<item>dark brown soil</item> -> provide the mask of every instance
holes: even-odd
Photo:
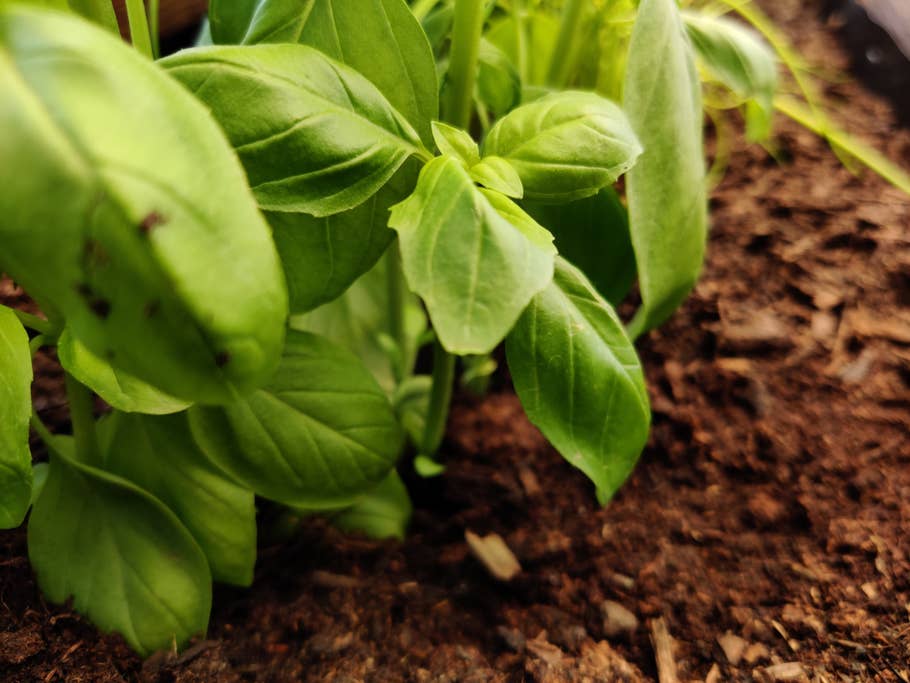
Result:
[[[668,653],[681,681],[910,681],[910,199],[868,174],[854,178],[814,136],[781,120],[781,146],[790,162],[780,166],[758,148],[737,144],[729,175],[714,195],[711,251],[703,280],[680,314],[641,345],[655,412],[653,436],[636,474],[607,509],[598,509],[589,483],[562,461],[524,417],[515,395],[505,389],[478,403],[459,401],[450,423],[445,477],[418,483],[412,532],[406,543],[379,543],[343,536],[319,522],[308,523],[292,543],[263,548],[252,590],[217,589],[209,638],[176,658],[162,655],[142,664],[116,637],[102,636],[67,608],[46,605],[35,588],[22,531],[0,534],[0,679],[7,681],[533,681],[654,681],[659,676],[652,633],[666,625],[675,644]],[[910,132],[897,130],[889,107],[853,84],[829,87],[839,118],[852,130],[910,167]],[[811,59],[830,68],[846,64],[842,54],[799,1],[765,3]],[[513,582],[497,583],[469,553],[464,531],[501,534],[524,568]],[[54,409],[53,382],[38,386],[42,410]]]

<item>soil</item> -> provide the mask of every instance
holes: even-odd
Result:
[[[255,585],[249,591],[217,588],[209,636],[180,655],[159,655],[143,663],[116,637],[102,635],[66,607],[47,605],[35,587],[22,530],[0,534],[0,679],[7,681],[152,681],[164,683],[267,681],[657,681],[727,681],[910,682],[910,199],[869,174],[851,175],[818,138],[780,120],[780,164],[759,148],[738,141],[727,177],[714,193],[712,242],[704,277],[688,303],[665,327],[640,344],[654,408],[653,437],[634,476],[606,509],[598,508],[590,485],[555,453],[525,418],[507,382],[481,401],[459,398],[448,429],[446,475],[417,483],[412,533],[404,544],[345,537],[320,521],[307,522],[293,542],[262,546]],[[853,83],[835,82],[826,89],[844,126],[910,167],[910,132],[898,128],[890,106]],[[847,66],[847,57],[802,2],[763,3],[811,60],[832,69]],[[523,567],[511,582],[496,581],[470,553],[464,535],[499,533]],[[52,421],[60,406],[54,377],[35,385],[39,410]]]

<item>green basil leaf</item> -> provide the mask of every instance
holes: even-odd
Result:
[[[479,62],[477,80],[477,94],[481,102],[487,106],[494,116],[501,117],[520,104],[522,93],[522,86],[520,77],[517,70],[506,54],[487,39],[482,39],[480,43]]]
[[[185,414],[159,417],[118,413],[106,417],[99,425],[99,439],[103,453],[103,466],[106,471],[130,481],[156,497],[172,510],[192,535],[206,556],[214,580],[247,587],[252,583],[256,552],[256,527],[254,497],[252,492],[233,483],[206,458],[193,439]]]
[[[111,365],[94,354],[66,329],[58,339],[57,352],[59,360],[64,369],[81,383],[89,387],[113,408],[126,412],[134,412],[161,415],[179,412],[189,407],[189,403],[165,394],[154,387]]]
[[[383,338],[392,338],[394,334],[388,314],[389,308],[388,298],[390,273],[389,260],[398,256],[390,249],[373,269],[359,279],[339,298],[305,315],[292,318],[292,325],[295,329],[312,332],[327,338],[354,353],[363,362],[386,393],[391,394],[396,388],[395,362],[400,363],[404,374],[409,374],[414,365],[418,349],[418,340],[427,328],[427,321],[419,299],[408,291],[402,277],[398,287],[403,293],[404,325],[407,348],[398,349],[399,358],[391,358],[383,342]]]
[[[15,0],[18,2],[38,7],[42,7],[67,12],[73,12],[109,30],[119,37],[120,33],[117,18],[110,0]]]
[[[488,156],[469,169],[470,176],[479,184],[489,189],[494,190],[512,198],[522,198],[524,190],[521,178],[513,166],[507,160],[494,156]]]
[[[432,133],[437,147],[442,155],[448,155],[461,160],[469,167],[476,165],[481,160],[479,147],[467,132],[444,123],[433,121],[432,126]]]
[[[409,376],[398,386],[392,399],[393,406],[400,423],[414,446],[419,448],[425,436],[426,420],[429,409],[430,398],[432,389],[432,377],[425,375]]]
[[[600,297],[579,270],[558,258],[553,284],[535,297],[507,339],[507,357],[515,388],[528,416],[569,463],[583,471],[596,484],[601,502],[608,500],[630,474],[647,440],[650,420],[649,404],[640,363],[619,319],[609,304]]]
[[[526,85],[542,85],[547,83],[548,70],[551,61],[560,27],[559,21],[548,13],[540,10],[521,11],[521,16],[516,12],[492,22],[486,34],[486,38],[503,52],[512,64],[516,65]]]
[[[326,216],[354,208],[379,191],[410,156],[422,152],[422,143],[413,128],[388,102],[373,84],[349,67],[332,60],[313,48],[301,45],[260,45],[239,47],[221,46],[183,51],[160,62],[210,108],[238,153],[261,209]]]
[[[429,41],[434,54],[440,55],[446,42],[450,35],[454,21],[454,2],[438,3],[424,18],[421,23],[424,31]]]
[[[351,67],[372,82],[419,133],[425,144],[431,144],[430,122],[438,117],[438,89],[433,56],[428,39],[404,0],[229,0],[212,0],[209,7],[215,43],[241,44],[272,43],[299,43],[316,48],[326,55]]]
[[[630,335],[634,338],[664,322],[682,302],[695,285],[703,262],[707,232],[707,205],[703,140],[703,120],[700,87],[690,47],[675,0],[642,0],[631,40],[625,87],[625,107],[645,150],[626,180],[632,239],[635,250],[643,305],[630,326]]]
[[[522,181],[526,198],[563,202],[590,196],[611,183],[633,166],[641,153],[641,147],[625,115],[619,106],[593,93],[568,91],[554,94],[517,108],[497,122],[484,140],[483,154],[503,157],[515,168]]]
[[[602,296],[614,306],[618,306],[628,294],[634,281],[636,272],[634,251],[632,246],[627,209],[614,189],[608,186],[594,196],[566,204],[556,205],[525,203],[524,207],[537,221],[554,235],[555,243],[560,255],[582,270]]]
[[[293,331],[289,334],[284,357],[274,378],[266,387],[239,398],[233,405],[220,408],[193,407],[189,412],[195,438],[209,458],[234,478],[266,498],[311,509],[331,509],[351,504],[383,479],[393,467],[401,446],[401,433],[387,397],[357,357],[332,342],[308,333]]]
[[[126,480],[74,460],[71,439],[57,439],[45,486],[31,513],[28,530],[29,557],[40,587],[50,601],[58,604],[73,598],[73,607],[93,621],[101,630],[118,632],[143,656],[184,643],[206,630],[211,603],[211,579],[204,553],[171,510],[150,494]]]
[[[29,423],[31,412],[31,395],[30,391],[33,375],[28,335],[13,311],[0,305],[0,528],[5,529],[15,528],[21,524],[29,507],[33,481],[29,440]]]
[[[754,115],[749,120],[748,131],[751,139],[764,140],[770,135],[774,106],[773,101],[777,87],[777,60],[774,52],[757,32],[738,22],[722,16],[713,17],[700,12],[686,11],[682,13],[688,34],[702,64],[709,74],[722,83],[740,97],[754,102],[756,106],[749,109]]]
[[[360,532],[371,538],[380,540],[390,538],[404,540],[407,528],[412,512],[412,505],[407,489],[394,469],[374,490],[365,496],[351,507],[331,519],[334,526],[345,532]]]
[[[315,0],[210,0],[208,15],[212,40],[218,44],[253,44],[265,42],[278,43],[297,42],[308,14],[312,9]]]
[[[489,353],[505,336],[532,297],[551,281],[555,251],[551,235],[502,194],[477,188],[464,166],[452,157],[438,157],[424,167],[414,194],[393,209],[389,225],[398,232],[403,268],[411,290],[423,299],[441,343],[451,353]]]
[[[229,399],[231,386],[252,387],[271,376],[282,348],[287,307],[282,272],[267,226],[259,214],[234,153],[204,107],[151,62],[107,32],[75,17],[14,6],[0,7],[0,89],[3,93],[0,158],[29,160],[4,174],[0,187],[0,264],[46,310],[63,314],[73,335],[95,354],[112,361],[134,376],[182,399],[217,402]]]

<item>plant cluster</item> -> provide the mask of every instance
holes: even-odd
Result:
[[[111,6],[103,0],[0,0],[0,269],[23,286],[45,316],[0,307],[0,524],[10,529],[28,520],[29,555],[41,588],[54,603],[68,600],[105,630],[118,631],[141,654],[184,642],[207,628],[212,581],[250,584],[256,555],[256,495],[302,514],[329,514],[337,525],[378,535],[402,535],[411,506],[395,465],[407,453],[422,474],[435,474],[458,362],[464,384],[480,389],[496,365],[490,354],[502,341],[516,390],[529,416],[561,454],[590,478],[605,503],[629,475],[647,439],[651,411],[633,339],[666,320],[692,289],[702,264],[707,226],[701,75],[728,88],[727,102],[743,107],[755,138],[768,136],[776,80],[774,55],[756,35],[723,16],[680,10],[674,0],[568,0],[564,3],[498,0],[214,0],[200,45],[157,61],[156,5],[127,0],[133,49],[120,39]],[[53,346],[65,373],[73,435],[52,435],[31,408],[32,355]],[[637,280],[641,305],[627,328],[614,311]],[[29,426],[45,441],[50,461],[32,466]],[[418,351],[432,344],[432,374],[415,374]],[[96,420],[94,394],[112,409]]]

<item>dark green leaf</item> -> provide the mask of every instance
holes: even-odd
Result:
[[[740,23],[722,16],[710,16],[704,13],[689,11],[683,13],[688,34],[704,67],[711,76],[718,80],[740,97],[753,102],[757,108],[751,109],[757,113],[750,121],[750,136],[754,139],[766,139],[770,132],[774,106],[773,102],[777,86],[777,60],[774,52],[755,31]]]
[[[209,5],[209,20],[212,39],[216,44],[253,44],[265,42],[278,43],[297,42],[308,14],[312,11],[314,0],[210,0]]]
[[[31,412],[31,398],[32,366],[28,335],[13,311],[0,304],[0,529],[15,528],[21,524],[29,507],[32,490],[32,477],[31,454],[29,448],[29,423]]]
[[[523,183],[525,198],[563,202],[590,196],[614,181],[634,165],[641,152],[641,147],[622,109],[615,104],[593,93],[568,91],[553,94],[517,108],[496,123],[484,140],[483,154],[503,157],[515,168]]]
[[[117,410],[150,414],[168,414],[184,410],[191,404],[168,395],[106,362],[94,354],[72,335],[68,330],[64,330],[58,341],[57,352],[60,363],[67,372],[94,391],[109,405]]]
[[[324,216],[354,208],[376,193],[412,154],[424,153],[418,134],[369,81],[349,67],[328,58],[319,51],[304,45],[258,45],[254,46],[197,48],[179,53],[161,62],[209,107],[226,132],[239,155],[261,209]]]
[[[371,538],[378,539],[394,538],[404,540],[412,509],[410,498],[406,489],[397,472],[393,470],[376,488],[348,509],[335,516],[332,520],[333,525],[345,532],[360,532]]]
[[[703,118],[699,83],[691,50],[675,0],[642,0],[631,40],[625,88],[625,108],[645,151],[626,179],[632,239],[635,250],[643,305],[629,329],[633,338],[659,325],[671,315],[693,288],[702,267],[707,230],[707,208],[704,153],[702,137]]]
[[[190,415],[194,436],[207,455],[234,478],[266,498],[311,509],[330,509],[349,505],[381,481],[393,467],[403,440],[388,398],[357,357],[332,342],[312,334],[294,331],[289,334],[283,361],[271,382],[263,388],[240,398],[234,404],[221,408],[191,408]]]
[[[285,288],[277,254],[232,150],[204,107],[158,68],[111,34],[75,17],[14,6],[0,7],[0,89],[3,93],[0,158],[29,160],[5,175],[0,191],[0,267],[20,282],[43,309],[64,315],[72,334],[97,356],[113,361],[130,374],[184,400],[227,401],[231,385],[247,387],[261,383],[273,371],[282,347],[287,313]]]
[[[564,205],[526,204],[525,208],[537,221],[554,235],[556,247],[561,255],[585,273],[600,294],[616,307],[629,293],[635,278],[635,259],[629,228],[628,212],[614,189],[608,187],[600,191],[597,195]]]
[[[205,554],[215,580],[247,587],[252,582],[256,553],[256,530],[254,496],[252,492],[236,485],[212,465],[193,440],[185,414],[160,417],[114,413],[99,424],[99,436],[103,453],[103,466],[106,471],[130,481],[156,497],[172,510],[192,535]]]
[[[72,597],[74,608],[92,620],[101,630],[119,632],[144,657],[155,651],[185,644],[191,637],[205,633],[211,602],[211,579],[205,555],[177,517],[157,499],[126,480],[74,460],[71,441],[58,438],[45,486],[30,515],[28,534],[29,556],[40,587],[51,603],[63,603]]]
[[[580,469],[596,484],[601,501],[608,500],[630,474],[647,440],[650,414],[643,374],[634,349],[613,309],[596,292],[580,271],[559,258],[553,283],[533,300],[508,338],[506,347],[509,366],[515,387],[529,418],[568,461]]]
[[[424,167],[414,194],[392,210],[390,226],[398,232],[403,266],[410,288],[424,300],[442,345],[452,353],[488,353],[503,339],[531,298],[550,282],[555,252],[551,235],[502,194],[477,188],[461,162],[451,157],[439,157]]]

